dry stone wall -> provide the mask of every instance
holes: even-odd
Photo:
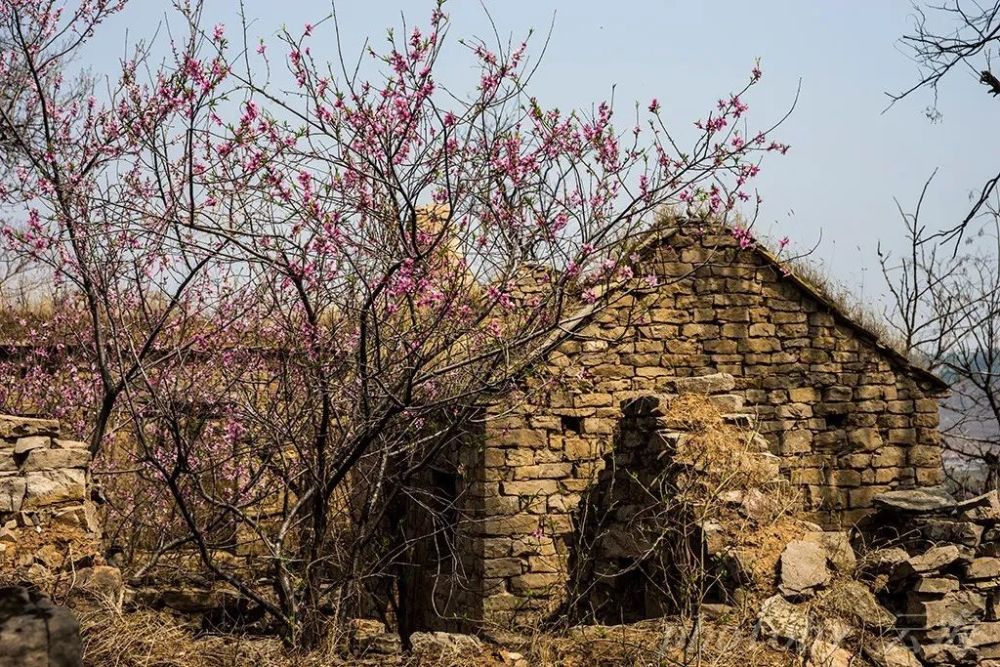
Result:
[[[897,626],[926,665],[955,665],[1000,664],[1000,532],[1000,498],[996,491],[962,502],[937,489],[886,492],[875,499],[878,511],[863,524],[866,543],[877,548],[867,556],[870,574],[883,576],[880,594],[890,609],[897,614]]]
[[[17,525],[32,525],[55,522],[93,532],[97,530],[98,524],[96,509],[88,497],[90,453],[86,443],[61,438],[59,421],[0,415],[0,526],[8,526],[12,521]]]
[[[565,579],[569,546],[582,495],[592,486],[621,418],[621,404],[642,394],[687,390],[719,395],[716,400],[729,403],[728,413],[750,409],[772,453],[779,455],[782,474],[802,490],[809,518],[827,529],[850,525],[870,512],[874,495],[894,489],[939,484],[942,480],[937,399],[944,386],[933,377],[912,368],[812,292],[787,276],[764,254],[740,248],[730,234],[674,235],[642,250],[637,275],[656,275],[660,286],[617,297],[548,358],[548,366],[526,381],[523,389],[489,407],[485,436],[465,461],[471,483],[466,498],[480,518],[469,546],[479,564],[471,574],[484,603],[478,614],[487,619],[509,619],[519,614],[553,608]]]

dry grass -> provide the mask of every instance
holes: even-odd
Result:
[[[550,667],[571,667],[635,665],[663,666],[696,665],[703,667],[775,667],[796,664],[794,657],[757,642],[736,625],[710,622],[702,623],[696,636],[691,633],[691,625],[672,618],[646,621],[623,626],[581,626],[573,628],[558,636],[538,636],[527,653],[529,664]]]
[[[689,636],[688,627],[671,620],[659,620],[614,627],[596,626],[577,627],[557,635],[540,634],[509,650],[500,646],[486,645],[479,652],[441,655],[385,655],[360,658],[347,655],[337,645],[304,654],[287,651],[277,639],[242,637],[197,637],[193,629],[167,613],[148,611],[121,613],[103,606],[77,612],[84,632],[85,664],[89,667],[233,667],[247,665],[274,667],[340,667],[346,665],[389,667],[613,667],[629,665],[669,666],[696,665],[703,667],[783,667],[795,664],[793,656],[770,648],[754,640],[735,625],[707,624],[702,627],[696,649],[683,650],[684,639]]]

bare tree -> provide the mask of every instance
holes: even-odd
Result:
[[[903,48],[921,68],[918,80],[904,90],[888,94],[893,103],[926,89],[933,93],[933,101],[926,112],[932,120],[941,117],[937,107],[939,85],[946,77],[968,75],[970,83],[978,82],[986,87],[985,92],[994,96],[1000,95],[1000,81],[992,70],[992,63],[1000,43],[1000,1],[981,3],[974,0],[948,0],[941,3],[914,7],[914,24],[912,30],[900,40]],[[978,214],[988,209],[988,205],[1000,182],[1000,172],[986,179],[973,199],[973,205],[958,223],[934,233],[934,237],[949,241],[959,241]]]
[[[950,456],[946,470],[960,487],[969,483],[962,466],[971,460],[978,461],[987,469],[987,487],[995,489],[1000,481],[1000,215],[995,202],[989,202],[974,222],[974,230],[958,250],[944,246],[949,240],[927,230],[919,217],[929,183],[928,181],[912,214],[898,208],[907,230],[908,252],[897,257],[879,250],[882,271],[891,296],[887,319],[902,351],[949,380],[953,393],[941,410],[943,443]]]

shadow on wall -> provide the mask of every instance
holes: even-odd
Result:
[[[655,397],[642,397],[626,408],[625,415],[616,428],[611,451],[604,458],[604,468],[593,487],[585,494],[578,510],[577,529],[570,544],[569,579],[566,602],[553,617],[575,623],[621,624],[683,612],[696,602],[726,602],[726,591],[720,579],[706,575],[703,526],[699,525],[693,506],[684,500],[691,467],[677,458],[677,445],[683,434],[660,431]]]

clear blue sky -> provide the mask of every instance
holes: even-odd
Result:
[[[799,106],[777,136],[793,146],[787,157],[769,160],[758,184],[765,203],[759,223],[761,232],[790,236],[798,247],[810,247],[823,236],[817,255],[832,276],[866,299],[877,300],[883,292],[875,252],[877,242],[899,248],[903,230],[892,197],[910,207],[931,171],[940,168],[924,212],[929,227],[949,226],[967,210],[969,193],[1000,167],[995,119],[1000,103],[987,95],[971,73],[961,72],[941,90],[942,121],[931,124],[922,113],[932,98],[924,92],[884,113],[887,90],[898,90],[915,80],[916,66],[899,50],[898,39],[913,22],[909,0],[718,0],[693,2],[689,0],[578,0],[569,3],[550,0],[453,0],[445,7],[452,19],[451,38],[491,35],[486,9],[503,35],[522,36],[535,27],[535,54],[554,17],[551,41],[534,84],[534,93],[549,106],[587,107],[615,92],[616,110],[628,114],[633,101],[658,97],[674,126],[686,128],[721,96],[742,85],[756,57],[761,58],[765,77],[751,99],[751,122],[762,125],[780,117],[787,108],[801,79]],[[403,11],[410,23],[425,23],[432,4],[418,0],[340,0],[338,9],[348,53],[356,53],[365,35],[380,40],[388,26],[399,26]],[[85,57],[97,72],[108,71],[123,51],[125,30],[135,37],[150,35],[169,9],[168,0],[136,0],[134,5],[114,21]],[[270,38],[284,23],[294,30],[329,13],[329,0],[245,0],[252,36]],[[238,0],[207,0],[208,20],[236,28]],[[314,56],[333,55],[332,27],[323,27],[312,44]],[[456,57],[445,62],[445,74],[461,79],[470,62]]]

